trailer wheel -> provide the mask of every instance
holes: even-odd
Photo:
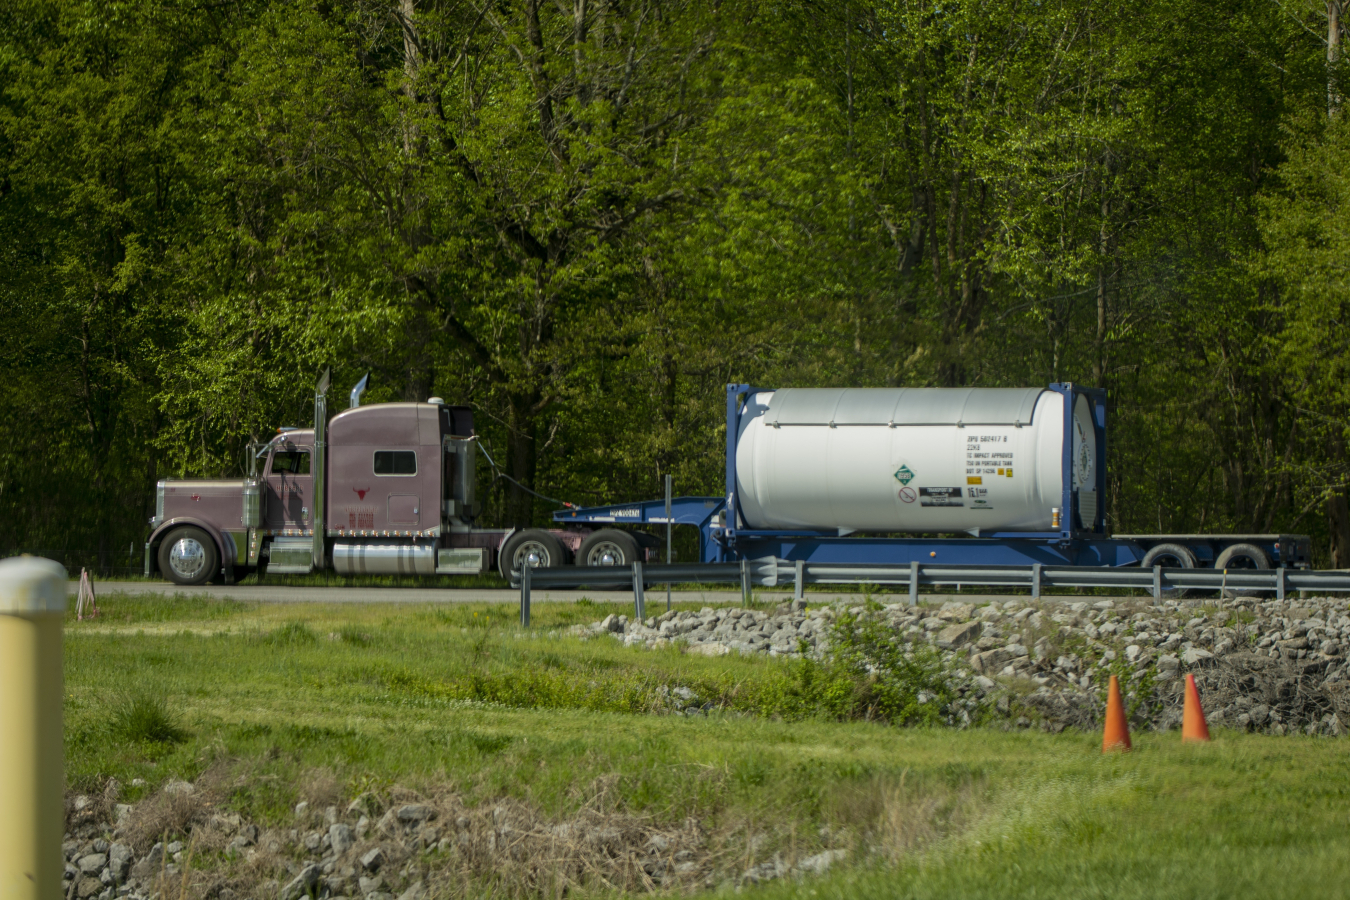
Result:
[[[1214,568],[1218,570],[1231,569],[1271,569],[1272,565],[1269,557],[1263,549],[1253,544],[1239,543],[1225,548],[1215,560]],[[1230,599],[1241,597],[1260,597],[1270,593],[1266,591],[1225,589],[1222,593],[1225,598]]]
[[[1155,565],[1167,568],[1178,568],[1193,569],[1198,567],[1198,561],[1193,551],[1184,545],[1172,543],[1160,543],[1152,547],[1147,551],[1140,564],[1141,568],[1150,569]],[[1187,596],[1188,590],[1184,588],[1177,589],[1164,589],[1163,598],[1178,599]]]
[[[201,529],[189,526],[173,530],[160,544],[158,560],[160,570],[170,582],[181,585],[197,585],[205,583],[215,574],[219,565],[218,554],[213,540]]]
[[[583,541],[577,554],[576,562],[578,566],[628,566],[640,560],[642,555],[637,542],[629,533],[614,529],[605,529],[591,534]]]
[[[558,567],[565,563],[565,552],[561,543],[549,532],[538,529],[531,529],[514,534],[502,548],[499,558],[501,573],[514,588],[519,586],[519,574],[523,567],[540,568]]]

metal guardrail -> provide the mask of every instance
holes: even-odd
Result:
[[[752,587],[794,584],[794,598],[801,599],[807,584],[860,584],[908,586],[910,604],[917,603],[919,586],[938,585],[1026,587],[1037,600],[1043,588],[1079,588],[1098,587],[1147,590],[1157,599],[1167,591],[1180,589],[1270,591],[1282,600],[1290,590],[1322,592],[1350,591],[1350,570],[1247,569],[1209,569],[1112,567],[939,565],[914,562],[908,565],[860,565],[784,560],[771,557],[737,563],[650,565],[635,562],[631,567],[564,567],[523,570],[521,581],[521,625],[529,626],[531,589],[562,587],[633,588],[636,618],[645,619],[645,587],[656,584],[711,583],[739,584],[743,603],[748,603]]]

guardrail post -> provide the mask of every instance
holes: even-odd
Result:
[[[1276,569],[1276,587],[1277,599],[1281,601],[1285,599],[1286,589],[1286,583],[1285,579],[1286,571],[1286,567],[1282,566]]]
[[[1161,565],[1153,565],[1153,576],[1152,595],[1154,599],[1161,599],[1162,593],[1162,584]]]
[[[912,606],[917,605],[918,597],[919,577],[921,564],[917,561],[910,561],[909,586],[909,604]]]
[[[795,563],[795,576],[794,599],[799,600],[804,599],[805,561],[798,558]]]
[[[1031,567],[1032,571],[1032,600],[1039,600],[1041,596],[1041,576],[1042,564],[1038,563],[1033,563]]]
[[[638,622],[644,621],[645,617],[645,600],[643,563],[634,561],[632,569],[633,584],[635,607],[635,615]]]
[[[66,601],[66,570],[51,560],[21,556],[0,562],[0,691],[0,794],[0,897],[16,900],[49,900],[63,895],[62,880],[64,864],[61,845],[64,821],[62,628]]]
[[[741,587],[742,597],[742,606],[749,606],[751,598],[751,592],[749,568],[747,559],[742,558],[740,562]]]
[[[530,624],[531,602],[531,567],[527,565],[522,567],[521,582],[520,621],[522,627],[528,628]]]

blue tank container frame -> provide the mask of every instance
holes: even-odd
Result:
[[[1059,530],[1044,532],[996,532],[976,537],[851,534],[841,535],[833,530],[759,530],[747,527],[737,499],[736,449],[749,396],[770,390],[747,384],[729,384],[726,389],[726,436],[725,491],[723,497],[674,497],[668,518],[664,499],[558,511],[552,518],[562,525],[645,526],[671,524],[697,528],[699,562],[718,563],[775,558],[779,560],[862,565],[907,565],[912,563],[983,566],[1137,566],[1159,545],[1179,545],[1191,550],[1199,567],[1211,566],[1227,548],[1242,544],[1261,548],[1273,567],[1309,567],[1310,539],[1302,535],[1225,535],[1165,534],[1112,537],[1107,534],[1104,502],[1099,502],[1091,521],[1082,523],[1072,487],[1073,413],[1078,396],[1087,400],[1094,427],[1098,464],[1095,472],[1097,497],[1106,496],[1107,392],[1070,383],[1052,383],[1046,389],[1064,396],[1064,434],[1061,462],[1063,492]]]

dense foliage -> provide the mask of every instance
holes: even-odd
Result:
[[[653,495],[668,472],[682,493],[720,490],[722,385],[731,380],[784,385],[1018,385],[1070,380],[1106,387],[1113,397],[1109,521],[1116,531],[1309,531],[1322,561],[1350,565],[1345,367],[1350,136],[1339,110],[1339,4],[1068,0],[694,2],[690,0],[286,0],[15,0],[0,12],[0,544],[113,567],[138,554],[157,476],[239,472],[244,441],[305,420],[317,372],[332,365],[339,389],[372,371],[371,401],[439,396],[475,406],[486,445],[509,474],[547,494],[585,502]],[[549,506],[494,481],[486,522],[516,524],[544,518]]]

